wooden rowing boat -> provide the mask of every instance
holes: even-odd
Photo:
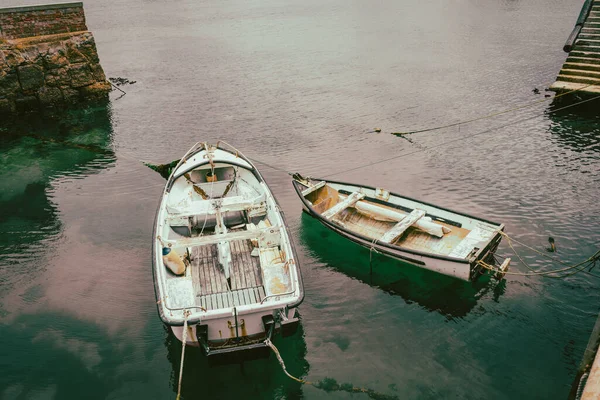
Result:
[[[293,185],[303,204],[303,210],[329,228],[356,243],[402,261],[424,268],[467,281],[475,280],[481,273],[483,268],[480,262],[490,259],[500,242],[504,225],[443,208],[396,194],[380,188],[326,180],[305,178],[295,173],[293,181]],[[498,268],[503,272],[507,270],[510,259]]]

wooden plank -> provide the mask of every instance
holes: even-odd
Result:
[[[255,280],[253,263],[250,254],[252,250],[249,250],[247,244],[251,242],[248,240],[244,241],[240,241],[240,246],[242,247],[243,251],[241,255],[241,259],[244,271],[245,279],[246,283],[246,287],[250,287],[255,285]]]
[[[243,274],[244,285],[239,288],[246,288],[252,285],[251,278],[248,274],[248,262],[250,257],[246,247],[244,241],[239,241],[240,249],[241,249],[240,253],[239,266],[242,276]]]
[[[254,266],[255,273],[257,286],[263,286],[262,270],[262,266],[261,266],[259,257],[250,257]]]
[[[241,305],[241,300],[240,302],[238,291],[234,291],[233,294],[235,306],[237,306]]]
[[[236,256],[235,262],[235,266],[238,282],[238,289],[242,289],[246,287],[246,281],[243,270],[244,256],[243,252],[240,251],[238,241],[235,241],[235,245],[238,252]]]
[[[241,292],[241,290],[237,290],[239,291],[236,291],[236,295],[238,300],[237,306],[246,304],[245,303],[243,296]]]
[[[216,262],[215,261],[212,257],[206,260],[209,267],[211,290],[211,294],[213,294],[217,292],[217,281],[218,275],[216,269]]]
[[[251,288],[249,289],[248,290],[248,294],[250,303],[256,303],[256,300],[254,294],[254,290],[255,289]]]
[[[224,308],[228,308],[230,307],[229,296],[230,292],[226,292],[222,294],[223,306]]]
[[[236,260],[238,256],[237,253],[237,249],[233,240],[230,244],[231,263],[230,264],[230,282],[231,290],[236,290],[238,285],[236,264]]]
[[[250,256],[253,248],[249,240],[246,245],[248,249],[246,253],[246,257],[251,268],[252,272],[252,287],[260,286],[262,281],[260,270],[260,262],[259,258]]]
[[[198,274],[201,287],[201,292],[203,295],[207,294],[207,282],[205,272],[206,269],[204,259],[201,252],[200,247],[195,247],[195,257],[197,258],[198,266]]]
[[[250,255],[246,253],[244,253],[245,256],[242,264],[245,282],[246,283],[245,288],[248,288],[252,286],[252,279],[254,275],[253,269],[253,265],[249,259]]]
[[[322,187],[325,186],[326,182],[325,181],[321,181],[316,184],[302,191],[302,196],[305,197],[309,194],[316,190],[317,190]]]
[[[332,219],[336,215],[347,208],[350,207],[360,200],[365,197],[365,194],[357,192],[353,192],[343,201],[338,203],[334,206],[322,213],[322,216],[328,220]]]
[[[187,238],[183,238],[175,240],[162,240],[166,244],[170,244],[174,247],[192,247],[211,244],[216,244],[220,242],[236,240],[254,239],[265,236],[266,234],[270,234],[271,230],[279,231],[281,227],[275,226],[263,228],[258,228],[255,230],[250,231],[246,230],[229,232],[222,234],[217,234]]]
[[[384,234],[379,241],[386,243],[391,243],[404,233],[407,229],[426,214],[425,210],[415,209],[411,213],[399,222],[391,229]]]
[[[218,261],[217,249],[215,244],[214,260],[213,263],[214,263],[215,271],[217,278],[217,292],[215,293],[221,293],[226,291],[227,289],[226,284],[226,280],[224,272]]]
[[[213,284],[212,269],[212,265],[213,261],[211,255],[210,257],[210,253],[211,245],[207,246],[203,246],[204,268],[204,273],[206,277],[207,291],[208,295],[213,293]]]
[[[240,241],[236,241],[235,245],[238,252],[236,260],[236,267],[240,281],[239,289],[247,288],[247,281],[244,269],[245,259],[245,255],[244,250],[241,245]]]
[[[258,286],[258,291],[260,296],[258,297],[260,297],[259,301],[261,301],[266,297],[264,288],[265,287],[261,286],[259,288]]]
[[[190,273],[192,280],[194,289],[194,293],[197,297],[201,292],[201,288],[200,281],[198,273],[199,268],[199,264],[197,260],[194,256],[194,250],[192,247],[191,255],[193,258],[188,267],[189,269],[190,267]]]
[[[208,262],[206,257],[203,253],[206,251],[202,251],[201,248],[198,248],[198,255],[201,259],[200,268],[201,268],[200,273],[200,278],[202,289],[203,294],[207,294],[211,293],[210,281],[209,270]]]

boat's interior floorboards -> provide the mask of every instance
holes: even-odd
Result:
[[[452,250],[469,232],[469,230],[441,223],[440,224],[446,226],[451,229],[451,232],[447,233],[441,238],[429,234],[414,227],[408,228],[405,233],[398,238],[393,244],[413,250],[435,253],[441,255],[448,255]],[[397,223],[390,221],[382,221],[374,219],[369,216],[358,211],[354,208],[348,208],[335,218],[335,222],[341,222],[349,230],[363,235],[373,239],[379,239],[390,229]]]
[[[208,310],[255,303],[261,301],[265,296],[259,257],[251,257],[253,247],[250,240],[236,240],[230,242],[231,257],[230,282],[231,287],[229,288],[225,274],[218,262],[218,250],[216,244],[192,247],[190,266],[193,286],[198,304]]]

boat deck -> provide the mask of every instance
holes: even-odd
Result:
[[[251,304],[260,303],[266,296],[265,288],[263,284],[263,275],[259,257],[250,256],[253,249],[251,240],[235,240],[230,242],[231,259],[230,272],[230,288],[223,269],[219,264],[217,244],[189,247],[190,261],[185,276],[177,276],[171,273],[167,275],[168,292],[171,299],[171,307],[183,307],[198,306],[207,310],[211,310]]]
[[[447,233],[441,238],[433,236],[414,227],[410,227],[395,241],[391,244],[414,250],[444,255],[449,255],[452,251],[468,234],[470,230],[439,222],[435,222],[451,229],[451,232]],[[379,239],[397,223],[393,221],[384,221],[375,219],[353,208],[348,208],[337,216],[334,221],[341,224],[349,230],[363,235],[373,239]]]
[[[218,263],[218,252],[216,244],[193,247],[191,253],[191,262],[190,266],[193,285],[198,304],[208,310],[212,309],[223,308],[260,302],[265,296],[259,257],[251,257],[253,247],[250,240],[234,240],[230,244],[232,259],[230,274],[230,280],[231,288],[229,288],[223,269]]]

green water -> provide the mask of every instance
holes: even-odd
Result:
[[[112,94],[109,104],[48,117],[28,116],[0,124],[0,399],[175,399],[182,347],[157,317],[150,262],[152,223],[165,180],[141,162],[167,163],[180,157],[195,141],[225,139],[254,159],[285,212],[297,248],[306,292],[300,329],[294,336],[274,339],[291,374],[321,385],[304,386],[286,377],[275,357],[214,366],[195,348],[186,349],[182,394],[183,399],[323,399],[369,398],[368,394],[331,389],[353,386],[373,389],[380,398],[423,399],[565,399],[598,314],[600,279],[580,273],[559,281],[540,277],[507,276],[501,283],[486,276],[476,283],[462,282],[393,261],[350,243],[303,214],[285,169],[317,177],[339,172],[335,179],[378,186],[418,199],[504,223],[509,235],[544,253],[550,236],[555,237],[559,258],[570,264],[580,261],[600,248],[600,189],[600,130],[596,104],[590,103],[587,111],[571,108],[555,113],[550,101],[492,119],[402,139],[388,134],[457,122],[544,99],[544,89],[552,82],[566,57],[561,48],[579,12],[580,1],[359,2],[325,1],[260,2],[122,1],[86,1],[85,10],[106,74],[137,81],[123,87],[127,95]],[[532,250],[519,249],[525,261],[536,269],[556,268]],[[509,257],[511,250],[503,240],[498,254]],[[525,266],[513,261],[512,272],[527,272]],[[386,158],[390,161],[354,169]]]

